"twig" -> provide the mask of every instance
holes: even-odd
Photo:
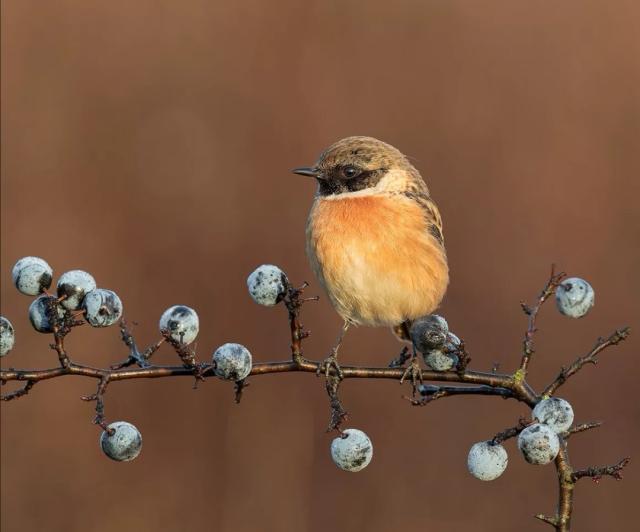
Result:
[[[557,513],[553,518],[538,513],[535,517],[553,526],[557,532],[569,532],[573,507],[573,496],[576,482],[581,478],[590,477],[597,483],[603,476],[610,476],[618,480],[622,479],[621,471],[625,468],[630,461],[629,457],[623,459],[614,465],[601,467],[592,467],[587,469],[574,471],[569,461],[566,441],[562,438],[560,451],[555,460],[556,468],[558,473],[559,493],[559,501]],[[569,432],[573,434],[599,426],[595,423],[586,423]]]
[[[590,352],[583,356],[578,358],[567,368],[562,368],[555,380],[544,389],[542,396],[550,396],[572,376],[580,370],[585,364],[597,364],[597,355],[608,347],[616,345],[626,339],[630,333],[630,327],[625,327],[615,331],[607,339],[599,338]]]
[[[195,350],[193,349],[182,341],[183,335],[182,335],[180,340],[175,339],[172,335],[171,331],[167,329],[162,329],[161,333],[165,341],[171,346],[182,361],[185,368],[194,369],[197,365]]]
[[[561,435],[565,440],[575,434],[579,433],[599,427],[604,423],[600,422],[586,422],[588,423],[583,423],[575,426],[570,429]]]
[[[28,394],[31,389],[35,385],[36,381],[32,380],[28,380],[23,387],[6,394],[0,396],[0,400],[5,401],[10,401],[19,398]]]
[[[330,432],[335,430],[342,434],[340,427],[346,419],[348,414],[344,408],[338,396],[338,390],[341,380],[339,377],[332,375],[325,381],[326,390],[330,401],[330,420],[326,432]]]
[[[468,366],[471,361],[471,357],[466,350],[465,343],[461,338],[460,344],[454,353],[458,356],[458,362],[456,366],[456,372],[459,374],[464,374]]]
[[[582,478],[587,477],[592,478],[595,482],[599,482],[603,476],[610,476],[617,480],[622,480],[622,470],[627,466],[630,461],[630,457],[626,457],[614,465],[598,467],[593,467],[573,472],[572,479],[574,482]]]
[[[492,438],[491,443],[494,445],[503,443],[505,441],[518,435],[527,427],[531,425],[537,421],[535,420],[528,420],[524,417],[520,417],[518,424],[513,427],[504,430],[497,434]]]
[[[149,367],[150,365],[147,360],[160,346],[165,340],[163,336],[160,341],[159,341],[151,346],[143,353],[140,352],[126,320],[123,317],[120,321],[120,327],[121,339],[129,349],[129,355],[124,361],[110,366],[112,370],[125,368],[135,364],[139,367]],[[134,321],[132,325],[137,325]]]
[[[108,428],[108,424],[105,417],[104,410],[104,402],[103,397],[106,391],[106,389],[109,383],[109,376],[103,376],[98,385],[96,393],[88,396],[80,397],[84,401],[95,401],[96,405],[95,409],[96,413],[93,423],[99,426],[110,435],[114,434],[114,430]]]
[[[523,343],[523,354],[520,366],[520,370],[524,376],[527,371],[530,360],[535,351],[533,343],[533,338],[536,331],[536,320],[538,313],[542,306],[549,297],[554,294],[557,287],[566,276],[565,272],[555,273],[555,265],[552,265],[550,277],[546,285],[538,297],[535,305],[531,307],[521,301],[521,308],[528,317],[528,324]]]
[[[64,339],[71,331],[73,327],[83,325],[84,322],[76,319],[70,311],[65,309],[63,315],[59,317],[59,302],[65,299],[65,297],[57,299],[51,298],[45,299],[46,307],[45,311],[48,320],[53,326],[53,331],[54,343],[49,346],[57,352],[60,365],[64,368],[68,367],[71,363],[70,359],[65,350],[64,343]]]
[[[245,379],[238,381],[235,382],[235,402],[236,404],[240,404],[243,394],[244,389],[245,389],[251,384]]]
[[[555,527],[557,526],[557,521],[555,517],[550,517],[543,514],[538,514],[534,515],[534,517],[542,521]]]
[[[291,337],[291,345],[292,361],[298,366],[303,365],[306,361],[303,355],[302,345],[302,341],[310,335],[310,331],[305,330],[299,318],[302,305],[307,302],[313,301],[317,301],[319,297],[302,298],[303,292],[310,285],[305,281],[299,288],[295,288],[290,285],[286,287],[287,292],[283,301],[288,313]]]
[[[488,395],[501,396],[504,398],[512,398],[516,396],[511,389],[499,387],[494,387],[485,385],[477,386],[447,386],[427,385],[423,384],[418,386],[417,390],[421,397],[420,399],[405,396],[404,399],[410,401],[413,406],[424,406],[429,403],[440,398],[458,395]]]

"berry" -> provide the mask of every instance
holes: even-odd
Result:
[[[446,344],[448,333],[448,325],[445,319],[438,315],[433,314],[419,318],[412,324],[410,332],[411,338],[416,348],[425,355],[430,351],[441,348]]]
[[[490,441],[476,442],[471,448],[468,455],[467,463],[469,472],[477,479],[485,481],[490,481],[495,479],[502,475],[506,468],[508,463],[508,456],[504,447],[499,444],[492,444]]]
[[[569,429],[573,422],[574,418],[574,414],[572,406],[566,400],[555,397],[551,397],[542,400],[536,405],[532,412],[532,419],[535,419],[551,428],[556,433],[562,433]]]
[[[560,448],[560,442],[555,432],[549,426],[539,423],[535,423],[525,428],[518,436],[518,447],[522,453],[526,461],[535,465],[544,465],[549,463],[554,460],[558,453]]]
[[[213,355],[213,362],[215,366],[215,374],[222,379],[235,381],[235,382],[243,380],[250,374],[252,366],[252,358],[251,354],[243,345],[235,343],[226,343],[216,349]]]
[[[82,306],[85,314],[85,318],[90,325],[94,327],[107,327],[117,322],[122,315],[123,311],[122,302],[115,292],[110,290],[97,288],[87,293],[84,299]]]
[[[93,277],[87,272],[80,270],[73,270],[63,273],[57,283],[57,293],[59,298],[66,298],[61,301],[61,305],[68,310],[76,310],[80,308],[86,294],[96,288],[96,283]]]
[[[58,302],[56,297],[52,296],[42,295],[32,302],[29,308],[29,318],[32,325],[36,331],[43,333],[53,333],[55,315],[57,312],[57,318],[61,319],[65,316],[65,311]],[[50,316],[53,311],[54,316]]]
[[[103,431],[100,437],[100,446],[105,455],[116,461],[130,461],[134,459],[139,455],[142,445],[142,437],[136,426],[124,421],[117,421],[108,425],[107,429],[112,429],[116,432],[110,435],[107,431]]]
[[[265,264],[260,266],[249,275],[247,279],[247,286],[251,297],[256,303],[266,306],[273,306],[280,302],[286,294],[289,282],[285,273],[279,267],[272,265]]]
[[[451,355],[438,349],[434,349],[423,355],[424,361],[429,367],[435,371],[447,371],[453,368],[458,362],[458,357],[455,355]]]
[[[38,295],[51,286],[53,274],[53,270],[46,261],[38,257],[27,256],[22,258],[17,261],[12,270],[12,275],[13,283],[20,292],[26,295]]]
[[[168,331],[172,339],[183,344],[191,344],[195,339],[199,331],[199,319],[197,313],[189,307],[182,305],[176,305],[167,309],[160,318],[159,327],[161,331]]]
[[[12,349],[14,345],[15,341],[15,334],[14,329],[10,321],[4,317],[0,315],[0,357],[7,355]]]
[[[371,461],[373,454],[373,448],[372,443],[368,436],[363,432],[357,429],[346,429],[343,433],[332,441],[331,446],[331,455],[334,462],[338,467],[346,471],[353,472],[357,472],[365,468]]]
[[[446,346],[449,351],[457,351],[462,343],[459,337],[453,333],[449,331],[447,338]]]
[[[575,277],[564,280],[558,287],[556,291],[556,304],[559,311],[565,315],[574,318],[582,318],[594,306],[595,300],[595,292],[588,282],[580,278]]]

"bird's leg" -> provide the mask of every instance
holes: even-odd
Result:
[[[422,369],[420,366],[417,348],[416,349],[415,343],[412,342],[412,353],[411,360],[409,364],[405,370],[400,380],[400,384],[403,384],[405,380],[409,377],[411,378],[412,390],[412,396],[415,396],[418,386],[423,383],[422,374]]]
[[[335,346],[333,347],[329,356],[318,365],[317,373],[319,376],[321,372],[324,372],[326,378],[329,378],[332,368],[333,368],[338,379],[342,380],[343,376],[343,373],[338,363],[337,357],[339,348],[350,325],[350,321],[345,320]]]

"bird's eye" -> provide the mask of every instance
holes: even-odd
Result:
[[[342,168],[342,172],[343,176],[347,179],[349,179],[353,178],[359,174],[359,170],[355,167],[349,165]]]

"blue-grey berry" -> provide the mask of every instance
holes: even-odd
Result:
[[[3,316],[0,316],[0,357],[7,355],[12,349],[14,345],[15,341],[15,334],[14,329],[11,323],[8,319]]]
[[[425,362],[429,367],[435,371],[447,371],[452,369],[458,362],[458,357],[455,355],[447,353],[439,349],[434,349],[423,355],[423,357]]]
[[[116,293],[110,290],[98,288],[87,293],[84,299],[82,307],[84,311],[85,318],[90,325],[94,327],[106,327],[112,325],[118,321],[122,315],[123,311],[122,302]]]
[[[580,318],[587,314],[590,309],[594,306],[595,300],[595,292],[589,283],[581,278],[573,277],[564,280],[556,289],[556,304],[559,311],[565,315],[574,318]]]
[[[476,442],[471,448],[468,455],[467,463],[469,472],[477,479],[485,481],[490,481],[500,477],[505,470],[508,464],[508,456],[504,447],[499,444],[492,444],[490,441]]]
[[[560,448],[560,443],[557,435],[549,426],[540,423],[536,423],[527,427],[519,434],[517,442],[518,446],[526,461],[534,465],[544,465],[549,463],[554,460],[558,453]]]
[[[371,441],[367,434],[362,431],[357,429],[350,428],[344,430],[342,435],[334,439],[331,444],[331,455],[334,462],[338,467],[346,471],[353,472],[357,472],[365,468],[371,461],[373,454],[373,446]]]
[[[421,352],[425,354],[432,350],[442,348],[446,343],[449,331],[447,321],[441,316],[433,314],[422,317],[415,320],[411,327],[410,332],[411,338],[416,348]]]
[[[46,261],[38,257],[28,256],[20,259],[16,262],[12,270],[12,275],[13,283],[20,292],[26,295],[38,295],[51,286],[53,275],[53,270]]]
[[[536,419],[540,422],[550,427],[554,432],[559,433],[566,432],[571,426],[574,419],[574,412],[570,403],[563,399],[556,397],[552,397],[542,400],[535,406],[532,412],[532,419]]]
[[[72,270],[62,274],[57,283],[57,293],[59,298],[65,297],[60,304],[65,308],[71,310],[78,310],[81,306],[86,294],[96,288],[96,282],[92,275],[82,270]]]
[[[455,333],[449,332],[447,336],[447,340],[445,346],[447,352],[457,352],[459,349],[462,343],[460,339]]]
[[[250,374],[252,367],[252,358],[251,354],[247,348],[240,344],[234,343],[226,343],[216,349],[213,355],[212,360],[215,367],[215,374],[222,379],[234,381],[239,381],[244,379]]]
[[[159,322],[159,327],[161,331],[169,331],[171,338],[176,341],[185,344],[191,344],[197,336],[199,331],[199,319],[197,313],[190,307],[183,305],[174,305],[166,310],[162,315]]]
[[[41,295],[32,302],[29,308],[29,318],[32,325],[36,331],[43,333],[52,333],[57,315],[58,320],[64,317],[65,311],[57,301],[57,298],[53,296]]]
[[[273,265],[265,264],[260,266],[249,275],[247,279],[247,286],[250,295],[255,302],[261,305],[268,306],[272,306],[277,304],[285,297],[289,283],[286,275],[281,269]]]
[[[102,432],[100,438],[100,446],[105,455],[115,461],[130,461],[136,458],[140,453],[142,446],[142,437],[136,426],[124,421],[117,421],[108,425],[108,429],[113,430],[113,434],[109,434],[106,430]]]

